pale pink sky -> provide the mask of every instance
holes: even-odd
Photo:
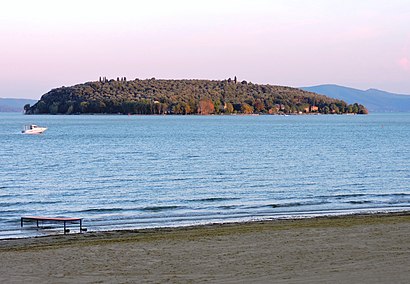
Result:
[[[212,0],[201,1],[175,0],[126,1],[84,0],[57,1],[52,0],[13,0],[1,4],[0,17],[0,97],[38,98],[52,88],[97,80],[101,76],[112,78],[125,76],[129,79],[140,78],[181,78],[222,79],[235,76],[239,79],[260,83],[294,86],[306,86],[331,83],[362,89],[375,88],[393,92],[410,94],[410,1],[404,0]]]

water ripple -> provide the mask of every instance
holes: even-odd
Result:
[[[0,113],[0,165],[0,238],[7,236],[29,236],[45,234],[40,230],[17,230],[21,215],[69,216],[82,217],[90,230],[102,230],[164,226],[180,226],[196,224],[276,218],[410,209],[409,177],[410,157],[408,146],[410,139],[410,114],[393,114],[361,116],[293,116],[289,117],[267,116],[248,117],[244,116],[166,116],[139,116],[131,119],[126,116],[29,116]],[[20,134],[21,125],[32,123],[48,126],[48,131],[42,136],[33,137]],[[374,130],[374,125],[390,125],[383,129],[383,133]]]

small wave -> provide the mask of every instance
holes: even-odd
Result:
[[[13,197],[13,198],[17,196],[14,194],[3,194],[5,195],[0,195],[0,198],[8,198]]]
[[[202,156],[196,155],[187,155],[186,158],[199,158]]]
[[[337,199],[349,198],[360,197],[366,196],[367,195],[362,193],[359,193],[355,194],[345,194],[333,196]]]
[[[109,212],[113,212],[122,211],[126,209],[120,208],[92,208],[90,209],[81,210],[78,212],[85,212],[83,213],[88,212],[86,213],[94,212],[98,213]]]
[[[170,181],[183,181],[190,180],[190,178],[184,178],[180,177],[182,178],[171,178]]]
[[[188,200],[188,202],[216,202],[232,200],[237,200],[241,198],[237,198],[231,197],[232,198],[218,197],[212,197],[210,198],[206,198],[196,199]]]
[[[149,206],[141,209],[143,211],[158,212],[167,210],[171,210],[181,208],[181,206]]]
[[[19,218],[13,218],[7,219],[1,218],[0,221],[2,221],[2,223],[13,224],[17,224],[19,223],[21,219]]]
[[[311,201],[313,202],[291,202],[287,203],[271,204],[266,205],[265,207],[277,208],[286,207],[295,207],[304,206],[315,205],[319,205],[329,203],[324,201],[315,202]]]
[[[398,204],[405,204],[410,203],[410,200],[409,199],[405,199],[403,200],[393,200],[386,202],[389,204],[393,204],[391,205]]]
[[[348,198],[361,197],[367,195],[362,193],[358,193],[356,194],[348,194],[332,195],[327,195],[317,196],[317,198],[330,198],[341,199]]]
[[[224,206],[220,206],[217,208],[224,209],[233,209],[239,207],[236,205],[226,205]]]
[[[405,197],[410,196],[410,194],[406,193],[387,193],[381,194],[363,193],[356,193],[352,194],[348,194],[332,195],[325,195],[317,196],[317,198],[325,199],[329,199],[333,198],[338,200],[342,199],[346,199],[360,197]]]
[[[355,201],[357,200],[351,200],[353,201],[349,201],[346,203],[355,204],[366,204],[373,203],[372,201],[368,200],[359,200]]]
[[[0,207],[4,208],[5,207],[21,206],[28,205],[40,204],[43,205],[50,204],[54,204],[61,203],[61,201],[30,201],[26,202],[4,202],[0,203]]]
[[[384,197],[397,197],[410,196],[410,193],[392,193],[390,194],[376,194],[373,196]]]
[[[16,202],[12,203],[2,202],[4,203],[0,203],[0,208],[11,207],[17,205],[17,203]]]

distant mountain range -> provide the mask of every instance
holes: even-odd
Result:
[[[303,87],[300,89],[312,92],[328,96],[333,98],[340,99],[348,103],[352,103],[356,102],[363,105],[371,112],[410,112],[410,95],[395,94],[375,89],[362,90],[351,88],[335,85],[317,85],[319,86]]]
[[[28,99],[24,99],[4,98],[0,98],[0,112],[23,112],[24,105],[28,104],[32,105],[36,103],[38,101],[36,100]]]

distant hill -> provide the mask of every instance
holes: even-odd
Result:
[[[36,100],[26,99],[3,98],[0,98],[0,112],[23,112],[23,109],[26,104],[34,105],[37,101]]]
[[[142,80],[138,79],[128,81],[124,78],[117,78],[117,80],[103,78],[98,81],[84,83],[73,86],[54,89],[43,95],[39,101],[27,111],[27,114],[79,114],[83,113],[142,114],[227,114],[235,113],[242,114],[309,113],[367,113],[366,107],[356,104],[348,105],[343,101],[290,87],[255,84],[244,81],[239,82],[236,78],[219,81],[215,80],[158,80],[154,78]]]
[[[375,89],[369,89],[365,91],[336,85],[318,85],[320,86],[302,87],[301,89],[339,99],[349,103],[357,102],[357,103],[365,105],[369,112],[410,112],[410,95],[404,95],[391,93]]]

